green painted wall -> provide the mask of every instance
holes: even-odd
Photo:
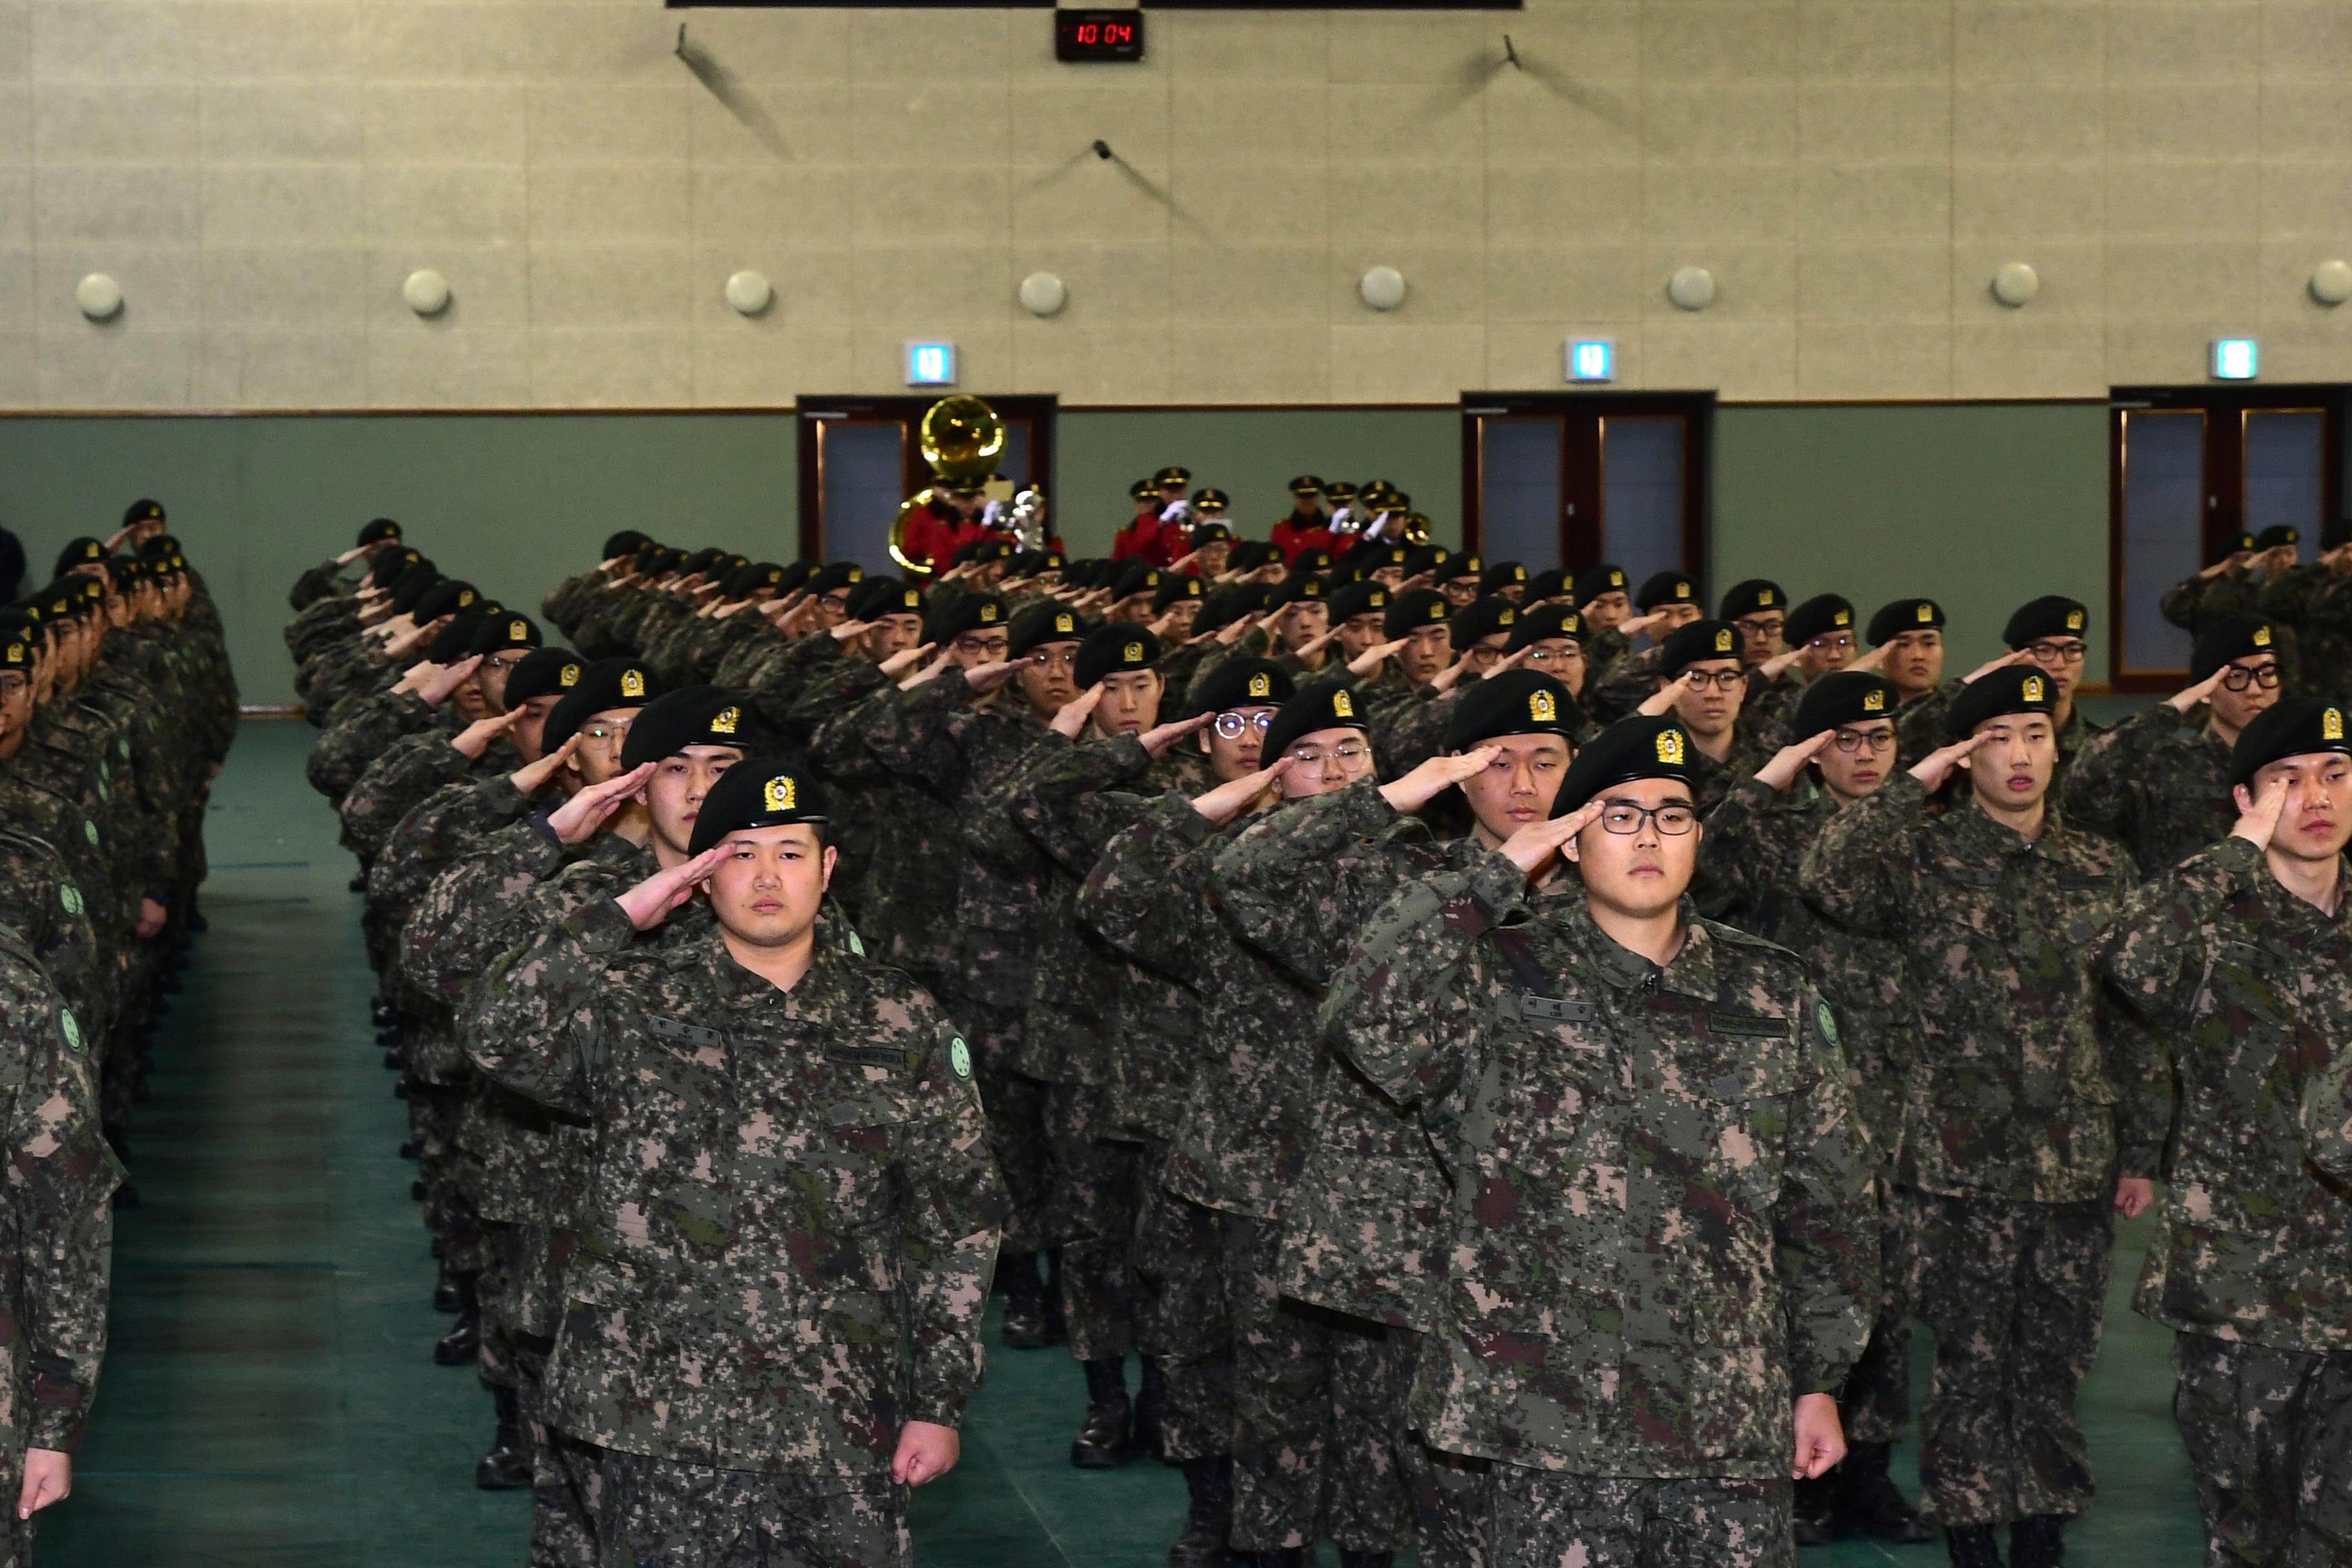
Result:
[[[2042,405],[1726,407],[1717,417],[1712,576],[1722,585],[1753,575],[1772,576],[1796,599],[1824,590],[1845,594],[1865,617],[1892,597],[1924,593],[1940,599],[1949,617],[1948,671],[1958,676],[2000,651],[2000,630],[2015,606],[2041,594],[2063,593],[2093,606],[2089,681],[2105,680],[2109,495],[2107,415],[2104,405]]]
[[[37,578],[68,536],[110,533],[130,499],[157,495],[220,596],[247,700],[290,700],[290,672],[281,639],[286,588],[301,569],[348,546],[359,524],[377,513],[397,517],[442,567],[530,607],[616,528],[637,526],[670,541],[789,558],[795,552],[793,420],[781,414],[0,418],[0,521],[24,538]],[[2009,609],[2036,593],[2057,591],[2104,605],[2107,437],[2097,405],[1970,406],[1726,408],[1718,415],[1715,474],[1715,580],[1772,574],[1797,595],[1834,586],[1867,611],[1899,593],[1935,592],[1952,611],[1956,670],[1990,655]],[[1389,478],[1414,495],[1447,541],[1458,537],[1459,418],[1451,409],[1076,411],[1060,421],[1058,519],[1074,551],[1100,552],[1127,514],[1126,485],[1168,462],[1181,462],[1233,496],[1237,519],[1256,533],[1287,508],[1286,479],[1304,468],[1332,479]]]

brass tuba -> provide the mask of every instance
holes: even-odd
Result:
[[[937,479],[947,483],[983,479],[995,470],[1007,439],[1003,422],[987,402],[971,395],[955,395],[934,404],[920,421],[919,451]],[[888,553],[905,572],[929,575],[933,566],[910,559],[905,549],[908,524],[917,510],[929,508],[940,493],[939,486],[928,487],[902,503],[894,518],[888,535]]]

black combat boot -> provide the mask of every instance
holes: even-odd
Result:
[[[432,1299],[433,1309],[439,1312],[454,1314],[460,1310],[460,1298],[457,1277],[444,1266],[438,1269]]]
[[[1831,1522],[1838,1482],[1835,1469],[1819,1478],[1794,1480],[1793,1538],[1798,1546],[1826,1545],[1835,1539]]]
[[[1832,1526],[1834,1536],[1863,1535],[1891,1543],[1916,1544],[1931,1541],[1935,1536],[1889,1475],[1891,1445],[1885,1443],[1854,1443],[1837,1471],[1838,1482]]]
[[[1140,1387],[1134,1405],[1132,1436],[1137,1451],[1148,1454],[1162,1464],[1169,1463],[1161,1424],[1165,1403],[1165,1378],[1157,1358],[1143,1356]]]
[[[1084,1363],[1088,1401],[1087,1414],[1071,1449],[1071,1464],[1078,1468],[1110,1468],[1123,1464],[1134,1452],[1131,1436],[1132,1406],[1124,1382],[1124,1358],[1107,1358]]]
[[[1226,1568],[1234,1556],[1229,1542],[1233,1498],[1230,1458],[1222,1455],[1188,1459],[1181,1462],[1190,1504],[1184,1530],[1169,1552],[1169,1568]]]
[[[497,1387],[492,1390],[497,1415],[496,1434],[491,1450],[477,1464],[476,1483],[478,1489],[491,1490],[517,1489],[531,1485],[533,1475],[532,1455],[521,1430],[517,1391],[510,1387]]]
[[[1044,1300],[1045,1343],[1050,1346],[1068,1342],[1059,1247],[1050,1247],[1044,1254]]]
[[[379,996],[372,1000],[370,1005],[371,1019],[373,1026],[380,1028],[391,1026],[396,1017],[392,1005],[385,998]]]
[[[1991,1526],[1978,1525],[1962,1527],[1947,1527],[1946,1534],[1948,1548],[1953,1568],[2002,1568],[2002,1562],[1995,1542],[1993,1530]]]
[[[398,1147],[398,1155],[401,1159],[413,1162],[419,1160],[421,1156],[421,1147],[415,1140],[404,1140]]]
[[[2064,1559],[2063,1528],[2065,1521],[2062,1516],[2045,1514],[2033,1516],[2012,1522],[2011,1537],[2011,1568],[2060,1568]]]
[[[1048,1342],[1044,1284],[1039,1276],[1035,1254],[1015,1254],[999,1258],[996,1281],[1004,1297],[1003,1315],[1000,1333],[1000,1342],[1009,1349],[1043,1349]]]
[[[479,1354],[480,1320],[477,1274],[461,1273],[455,1276],[459,1303],[457,1320],[448,1333],[435,1343],[432,1360],[438,1365],[456,1366],[474,1363]]]

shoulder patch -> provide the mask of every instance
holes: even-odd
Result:
[[[866,957],[866,951],[857,932],[853,929],[847,933],[847,946],[853,955],[861,958]]]
[[[62,1037],[68,1050],[78,1052],[81,1051],[83,1043],[81,1032],[70,1006],[60,1006],[60,1026]]]
[[[1826,1001],[1817,1001],[1817,1021],[1822,1036],[1834,1047],[1839,1047],[1841,1043],[1832,1010]]]
[[[969,1080],[972,1073],[971,1052],[966,1041],[960,1036],[952,1037],[949,1057],[950,1068],[959,1079]]]
[[[69,881],[60,882],[58,889],[61,905],[71,917],[79,918],[84,914],[85,906],[77,888]]]
[[[85,836],[89,845],[96,848],[100,843],[99,829],[95,822],[86,818],[84,824]]]

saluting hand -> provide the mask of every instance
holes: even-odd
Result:
[[[2213,692],[2221,684],[2231,668],[2225,663],[2203,679],[2170,696],[2166,701],[2177,711],[2185,714],[2199,705],[2210,700]]]
[[[1372,677],[1386,660],[1399,652],[1407,645],[1409,638],[1397,638],[1374,645],[1349,661],[1347,667],[1350,672],[1360,677]]]
[[[582,789],[549,816],[549,826],[562,843],[574,846],[586,842],[599,827],[651,778],[656,765],[648,762],[618,777]]]
[[[1431,689],[1440,694],[1452,690],[1472,669],[1469,661],[1471,649],[1464,648],[1456,657],[1454,661],[1433,677],[1429,684]]]
[[[1401,814],[1416,811],[1445,791],[1478,775],[1501,753],[1499,748],[1489,744],[1465,752],[1431,757],[1389,784],[1381,786],[1379,793],[1391,807]]]
[[[1767,659],[1756,668],[1756,672],[1769,681],[1775,680],[1796,662],[1802,651],[1802,646],[1785,649]]]
[[[1967,677],[1964,684],[1971,683],[2000,668],[2032,661],[2032,656],[2030,649],[2018,649],[1981,664]]]
[[[897,679],[904,672],[935,653],[940,646],[934,642],[927,642],[892,653],[877,666],[878,672],[887,678]]]
[[[830,629],[830,635],[836,643],[846,643],[872,628],[873,622],[861,620],[845,619]]]
[[[1885,642],[1876,645],[1857,658],[1848,668],[1853,670],[1874,671],[1882,668],[1891,654],[1895,646],[1894,640],[1890,638]]]
[[[1788,790],[1808,763],[1833,739],[1834,731],[1827,730],[1782,748],[1753,776],[1777,793]]]
[[[436,708],[478,670],[484,656],[471,656],[442,668],[419,688],[416,694],[429,707]]]
[[[638,931],[647,931],[661,923],[668,913],[684,904],[726,858],[730,847],[724,842],[675,866],[660,870],[614,899]]]
[[[1531,879],[1537,879],[1565,846],[1601,816],[1606,802],[1598,796],[1565,816],[1541,819],[1516,830],[1500,847],[1500,851]]]
[[[2274,777],[2263,783],[2254,796],[2252,805],[2241,815],[2231,830],[2231,837],[2247,840],[2259,850],[2267,850],[2282,818],[2288,794],[2288,783],[2284,777]]]
[[[1008,683],[1016,676],[1025,660],[1006,659],[990,662],[966,668],[964,672],[966,682],[975,693],[985,694]]]
[[[556,771],[580,746],[582,736],[576,731],[558,747],[534,762],[528,763],[509,775],[509,781],[525,798],[532,795],[551,779]]]
[[[1969,755],[1990,742],[1991,734],[1989,731],[1954,742],[1930,752],[1908,771],[1928,794],[1933,794],[1942,786],[1960,760]]]
[[[1159,758],[1179,740],[1197,732],[1212,721],[1214,714],[1202,712],[1187,719],[1160,725],[1144,731],[1138,737],[1139,742],[1152,758]]]
[[[1224,825],[1270,790],[1291,765],[1291,759],[1286,753],[1256,773],[1228,782],[1192,799],[1192,806],[1213,824]]]
[[[493,739],[511,730],[522,716],[522,710],[519,707],[497,715],[475,721],[450,740],[450,745],[467,759],[479,760]]]
[[[1662,717],[1674,708],[1677,701],[1690,691],[1693,671],[1686,669],[1643,700],[1635,710],[1643,717]]]
[[[1529,657],[1535,650],[1535,645],[1530,644],[1508,655],[1481,673],[1481,679],[1492,679],[1507,671],[1522,668]]]
[[[1665,613],[1662,611],[1652,611],[1633,616],[1619,623],[1616,628],[1619,634],[1629,640],[1635,635],[1647,632],[1665,619]]]
[[[898,682],[901,690],[910,691],[940,677],[953,662],[953,648],[950,647],[939,648],[932,659]],[[925,644],[924,648],[932,648],[938,645]]]
[[[1104,687],[1098,681],[1060,707],[1049,726],[1056,733],[1072,740],[1076,739],[1099,704],[1104,694]]]

